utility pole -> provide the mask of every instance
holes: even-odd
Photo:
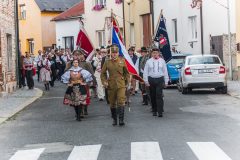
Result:
[[[20,55],[19,42],[19,23],[18,8],[18,0],[15,0],[15,5],[14,3],[15,9],[14,7],[15,15],[15,30],[16,30],[15,32],[16,36],[15,34],[16,39],[15,41],[16,45],[15,43],[16,47],[16,77],[18,86],[21,87],[21,81],[20,76],[21,78],[20,73],[21,75],[20,70],[20,57],[21,59]]]
[[[204,54],[204,33],[203,18],[203,4],[201,4],[200,9],[200,18],[201,32],[201,52],[203,56]]]
[[[231,1],[227,0],[227,5],[228,19],[228,40],[229,46],[228,50],[229,54],[229,77],[232,81],[233,79],[232,64],[232,60],[231,45],[231,29],[230,14],[230,2]]]

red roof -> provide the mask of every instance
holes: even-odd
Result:
[[[64,12],[60,14],[52,20],[55,21],[65,20],[81,16],[83,13],[84,15],[84,1],[81,1],[81,2],[75,5],[69,9]]]

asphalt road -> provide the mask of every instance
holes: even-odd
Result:
[[[74,113],[73,109],[62,104],[64,92],[66,87],[62,84],[58,84],[49,92],[45,92],[44,96],[28,107],[13,118],[0,126],[0,160],[9,160],[12,156],[12,160],[84,160],[138,160],[198,160],[210,160],[240,160],[240,100],[226,95],[218,94],[212,91],[195,91],[188,95],[183,95],[175,89],[169,89],[165,90],[165,112],[163,118],[153,117],[150,111],[150,106],[141,106],[141,94],[131,97],[131,111],[126,110],[125,127],[113,127],[108,106],[105,101],[101,102],[93,98],[89,111],[89,115],[81,122],[75,121]],[[22,158],[28,154],[30,158]]]

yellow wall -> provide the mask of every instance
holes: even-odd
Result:
[[[149,0],[133,0],[131,4],[130,5],[130,22],[133,23],[134,23],[134,30],[136,49],[138,49],[142,47],[143,43],[143,27],[141,14],[142,15],[150,13],[150,7]],[[127,49],[130,45],[134,45],[132,44],[130,44],[130,38],[129,33],[130,35],[129,27],[130,29],[129,22],[129,6],[125,1],[124,5],[125,13],[125,20],[126,18],[125,24],[126,42]]]
[[[38,50],[42,50],[44,46],[45,47],[50,47],[53,45],[51,44],[56,44],[56,30],[55,23],[51,21],[53,18],[57,16],[61,12],[41,12],[38,6],[34,0],[19,0],[19,5],[24,4],[26,5],[26,20],[19,20],[19,32],[21,48],[21,52],[24,54],[28,49],[29,48],[28,43],[28,39],[34,39],[34,50],[33,54],[37,54]],[[19,11],[20,13],[20,8]]]
[[[50,46],[51,48],[52,44],[56,44],[56,31],[55,22],[51,20],[58,15],[59,15],[59,13],[53,12],[44,12],[41,14],[42,28],[42,39],[43,39],[42,43],[43,47],[47,47]]]
[[[24,4],[26,5],[26,20],[20,20],[19,23],[19,34],[20,38],[21,50],[22,54],[24,54],[24,52],[28,51],[28,48],[27,39],[33,38],[34,40],[34,54],[36,54],[37,50],[42,49],[42,44],[41,25],[41,13],[39,8],[35,2],[34,0],[19,0],[19,5]],[[20,9],[19,10],[20,12]]]
[[[237,0],[236,3],[236,8],[237,6],[236,10],[237,14],[236,16],[237,20],[236,18],[237,22],[237,26],[236,31],[237,29],[237,36],[236,34],[237,38],[236,36],[237,40],[237,43],[240,43],[240,0]],[[240,66],[240,51],[237,55],[237,65]]]

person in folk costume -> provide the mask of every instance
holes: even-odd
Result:
[[[88,107],[90,104],[90,87],[92,86],[96,86],[97,84],[96,77],[94,75],[94,71],[90,62],[87,62],[86,59],[87,58],[86,54],[84,50],[79,50],[79,54],[78,54],[80,62],[79,61],[79,66],[84,69],[91,73],[93,79],[93,83],[87,86],[88,96],[87,103],[84,107],[83,113],[84,115],[88,115]]]
[[[132,47],[130,47],[128,51],[129,55],[132,60],[133,64],[136,65],[136,62],[138,61],[138,57],[139,56],[135,55],[134,51],[135,53],[135,49]],[[134,95],[135,95],[136,86],[136,82],[137,82],[135,78],[132,76],[131,77],[131,93],[129,94]]]
[[[51,64],[51,81],[49,82],[51,87],[54,87],[54,83],[57,77],[57,73],[56,69],[57,71],[56,62],[54,58],[54,56],[51,52],[49,55],[48,53],[48,58]]]
[[[33,60],[30,56],[30,53],[29,52],[25,52],[26,55],[23,61],[23,68],[25,72],[25,74],[27,81],[27,85],[29,89],[34,89],[34,83],[33,76],[34,72],[33,74],[33,69],[34,65]]]
[[[125,125],[124,120],[124,111],[126,99],[126,88],[128,87],[129,83],[129,73],[124,58],[119,57],[119,49],[117,45],[113,44],[110,49],[111,51],[111,59],[106,61],[105,62],[103,66],[101,74],[101,78],[102,84],[104,84],[105,88],[108,88],[108,96],[110,104],[111,112],[113,120],[113,126],[117,125],[117,119],[119,114],[119,125],[121,126]]]
[[[93,66],[96,68],[94,76],[96,77],[97,85],[97,95],[100,101],[103,101],[105,95],[104,94],[104,90],[103,85],[102,85],[100,76],[101,74],[101,68],[102,70],[101,64],[103,56],[106,55],[107,51],[105,48],[101,48],[100,52],[96,54],[96,55],[93,60]]]
[[[81,62],[79,62],[79,66],[84,69],[91,73],[93,79],[93,83],[90,85],[96,85],[96,78],[94,76],[94,71],[93,71],[91,63],[85,61],[86,57],[85,56],[85,52],[82,50],[74,50],[72,56],[73,54],[73,59],[77,59]],[[85,106],[84,107],[83,113],[84,115],[88,115],[88,105],[90,105],[90,90],[88,86],[87,87],[87,99],[86,103],[87,102]],[[65,71],[69,69],[71,66],[71,61],[68,63],[67,63]]]
[[[147,60],[151,58],[151,56],[152,55],[148,54],[148,51],[146,47],[141,47],[141,58],[140,56],[137,62],[136,61],[136,66],[138,70],[138,72],[141,78],[143,78],[144,68],[147,61]],[[142,92],[143,101],[142,104],[144,105],[148,105],[148,95],[146,85],[144,83],[140,84],[140,87],[139,87]]]
[[[103,57],[102,58],[101,65],[101,69],[102,69],[105,62],[106,61],[110,60],[111,59],[110,50],[110,46],[107,46],[107,53],[102,55]],[[107,102],[108,105],[110,103],[108,97],[108,91],[106,87],[104,87],[105,93],[105,98]]]
[[[62,75],[61,79],[63,83],[68,84],[68,87],[65,94],[64,99],[64,104],[67,105],[74,107],[76,115],[76,119],[77,121],[81,121],[81,116],[83,108],[87,103],[87,84],[92,82],[92,75],[86,70],[80,67],[79,66],[79,61],[78,59],[74,59],[72,62],[71,67]]]
[[[150,91],[150,95],[153,113],[153,116],[163,117],[163,113],[164,111],[163,109],[164,105],[163,92],[163,88],[168,85],[169,78],[166,64],[165,60],[160,56],[160,51],[158,47],[154,47],[153,49],[152,47],[152,57],[149,59],[147,61],[144,68],[143,78],[146,86],[149,87]]]
[[[47,58],[45,54],[42,55],[42,60],[38,63],[40,63],[39,66],[41,66],[40,74],[40,78],[43,83],[44,81],[45,89],[48,90],[50,89],[49,84],[49,83],[51,80],[51,63],[49,59]]]
[[[38,65],[39,63],[42,59],[43,52],[40,50],[38,52],[37,58],[36,56],[35,61],[37,64],[37,79],[39,83],[40,78],[40,74],[41,66]]]

